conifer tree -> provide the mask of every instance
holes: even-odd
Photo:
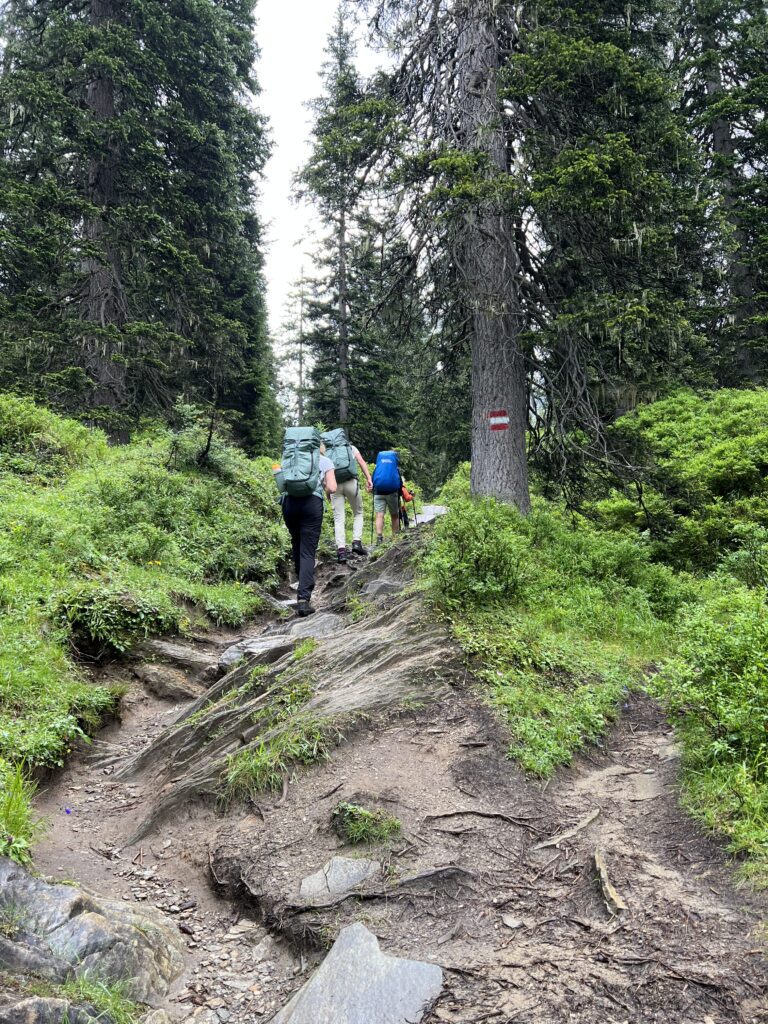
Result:
[[[533,5],[442,0],[428,7],[405,0],[368,2],[374,28],[399,58],[391,83],[410,134],[397,161],[414,231],[430,269],[428,295],[441,316],[434,326],[452,324],[457,353],[464,339],[472,361],[472,491],[514,501],[523,511],[528,507],[526,435],[534,423],[534,448],[557,473],[573,462],[573,444],[597,457],[605,457],[603,422],[636,401],[700,371],[703,340],[696,328],[702,271],[707,268],[703,204],[698,195],[701,172],[689,134],[675,107],[674,79],[664,69],[671,35],[666,6],[651,0],[619,8],[609,0],[597,0],[575,7],[560,0],[543,0]]]
[[[703,150],[709,183],[718,204],[715,217],[723,227],[721,286],[712,289],[711,316],[708,326],[720,341],[718,376],[724,384],[768,380],[768,348],[764,342],[768,323],[768,220],[764,214],[768,201],[768,134],[765,111],[768,106],[768,10],[763,0],[681,0],[677,8],[676,67],[681,79],[682,109]]]
[[[360,272],[351,266],[352,259],[359,260],[367,243],[367,233],[361,230],[361,222],[367,215],[367,190],[372,161],[381,150],[392,120],[392,104],[385,98],[363,90],[355,65],[355,46],[340,9],[328,42],[327,59],[322,72],[323,94],[313,102],[312,154],[298,177],[299,190],[313,200],[319,212],[325,234],[317,262],[315,294],[308,311],[313,324],[310,340],[314,353],[312,409],[325,423],[338,423],[347,428],[360,426],[352,411],[361,380],[355,381],[355,359],[359,369],[363,364],[359,281],[353,308],[354,275]]]
[[[170,408],[178,395],[239,411],[252,436],[266,439],[275,424],[263,299],[260,226],[254,211],[254,178],[266,156],[263,123],[251,104],[255,90],[252,4],[246,0],[182,0],[172,5],[156,0],[11,0],[5,7],[0,33],[6,40],[0,84],[0,138],[3,149],[0,186],[3,196],[3,229],[0,238],[0,326],[5,342],[0,359],[0,383],[42,392],[120,432],[141,412]]]

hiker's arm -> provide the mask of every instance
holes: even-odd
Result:
[[[356,453],[356,459],[363,471],[366,480],[367,488],[369,492],[373,490],[373,483],[368,464],[366,462],[358,450]]]
[[[324,477],[323,485],[327,494],[329,496],[335,493],[337,489],[337,484],[334,470],[327,470]]]

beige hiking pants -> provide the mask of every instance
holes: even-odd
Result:
[[[335,541],[337,548],[346,547],[345,505],[348,500],[353,513],[353,540],[362,541],[364,525],[363,501],[358,479],[337,483],[337,491],[331,496],[334,518]]]

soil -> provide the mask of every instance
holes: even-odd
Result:
[[[547,785],[527,779],[506,757],[508,739],[469,675],[447,670],[449,696],[416,708],[402,708],[359,719],[323,765],[294,773],[284,792],[223,813],[209,804],[191,804],[134,847],[122,846],[152,802],[151,778],[115,779],[120,760],[153,742],[190,705],[158,700],[122,665],[108,669],[132,683],[121,717],[41,792],[37,809],[51,821],[50,833],[37,849],[36,865],[43,874],[75,880],[100,893],[157,906],[176,920],[188,943],[188,966],[165,1007],[174,1021],[266,1021],[307,978],[341,927],[358,919],[376,934],[385,952],[439,963],[444,968],[445,988],[426,1021],[551,1024],[649,1021],[703,1024],[768,1021],[765,963],[765,898],[737,884],[720,844],[704,835],[679,807],[678,754],[670,727],[654,703],[641,695],[630,698],[610,735]],[[334,906],[306,908],[298,899],[299,884],[335,855],[379,857],[382,876]],[[331,826],[331,812],[340,799],[382,808],[402,820],[402,836],[379,848],[345,846]],[[345,580],[329,567],[320,603],[338,608]],[[221,648],[243,637],[221,632],[198,643],[215,661]],[[365,573],[401,572],[402,555],[395,552]],[[578,825],[584,826],[557,843],[556,836]],[[263,621],[246,632],[254,635],[267,628]],[[595,855],[605,868],[601,885]]]

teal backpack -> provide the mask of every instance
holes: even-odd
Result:
[[[341,483],[357,478],[357,463],[344,429],[340,428],[322,434],[322,440],[326,446],[326,455],[334,463],[336,482]]]
[[[295,497],[307,497],[316,493],[320,482],[320,451],[321,437],[319,431],[313,427],[293,427],[285,430],[282,459],[282,480],[285,493]]]

